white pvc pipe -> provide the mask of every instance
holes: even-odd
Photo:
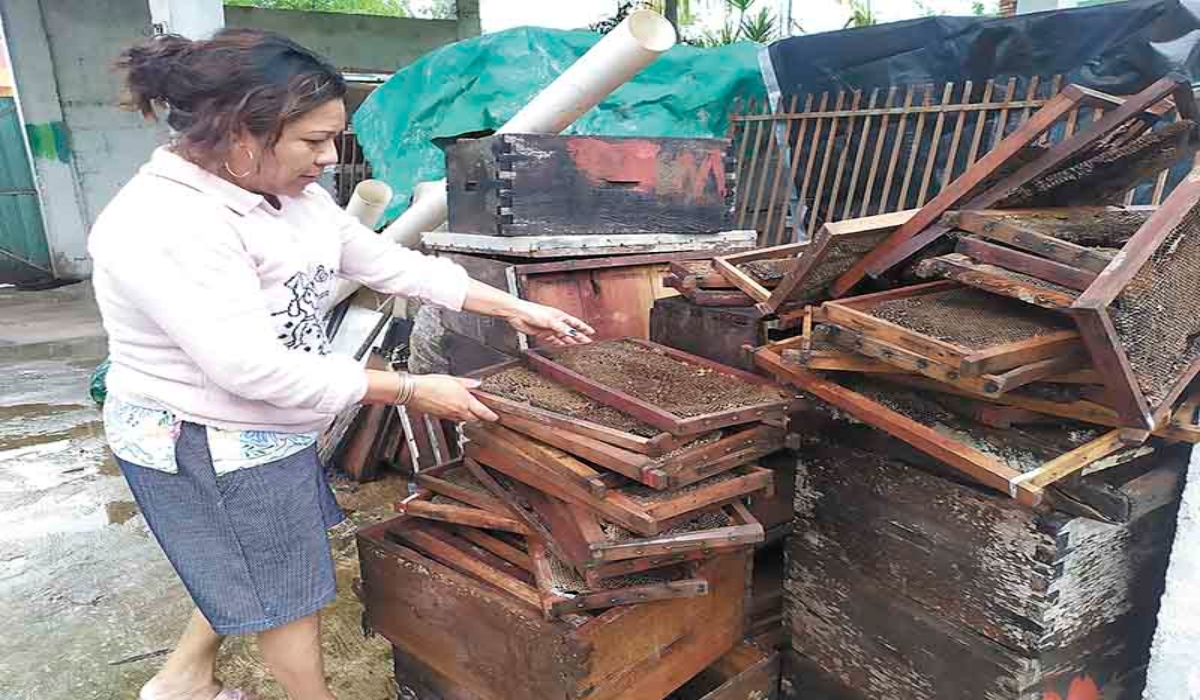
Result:
[[[366,227],[374,230],[385,209],[390,202],[393,196],[392,188],[381,180],[369,179],[361,182],[357,185],[346,208],[346,212],[357,219]]]
[[[671,23],[659,14],[649,10],[639,10],[632,13],[500,128],[498,133],[540,133],[557,134],[569,126],[580,116],[600,103],[617,88],[633,77],[676,43],[677,35]],[[440,184],[440,192],[421,207],[412,206],[383,231],[383,235],[394,242],[409,241],[413,246],[419,242],[421,233],[432,230],[444,222],[448,213],[444,179]]]
[[[416,248],[420,243],[422,233],[434,230],[446,220],[446,180],[418,183],[415,188],[411,205],[406,212],[412,225],[402,230],[395,231],[398,237],[392,241],[408,248]],[[361,286],[352,280],[339,279],[335,288],[331,307],[352,295]],[[387,236],[389,231],[394,231],[394,225],[389,227],[381,235]],[[359,194],[360,185],[355,191],[355,197]],[[382,182],[375,180],[369,180],[362,183],[373,182]],[[391,190],[388,186],[389,200]]]
[[[499,129],[499,133],[559,133],[672,47],[677,41],[675,29],[664,17],[650,10],[639,10],[632,13]]]

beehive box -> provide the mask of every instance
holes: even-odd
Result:
[[[358,541],[366,624],[398,648],[397,666],[406,664],[421,700],[512,700],[520,698],[611,700],[624,699],[661,700],[732,649],[742,639],[747,608],[750,556],[742,551],[704,561],[699,570],[710,586],[707,596],[646,603],[547,621],[538,609],[505,592],[449,568],[387,537],[390,528],[402,527],[403,519],[395,519],[360,531]]]
[[[1178,451],[1162,450],[1141,461],[1084,478],[1128,503],[1126,522],[1110,523],[1022,505],[1005,496],[971,486],[913,454],[896,440],[861,427],[839,436],[828,430],[802,450],[796,490],[797,529],[787,544],[786,611],[793,646],[783,683],[789,697],[811,700],[1038,700],[1081,697],[1109,700],[1139,699],[1168,558],[1185,459]]]
[[[511,236],[660,233],[715,233],[731,229],[736,176],[725,139],[701,139],[500,134],[480,139],[461,140],[446,147],[449,217],[449,230],[459,233]]]

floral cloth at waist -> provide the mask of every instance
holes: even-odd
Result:
[[[171,473],[179,472],[175,457],[175,443],[180,431],[181,420],[168,410],[144,407],[124,401],[110,393],[106,399],[103,412],[105,431],[110,448],[115,455],[124,461],[143,467]],[[306,449],[317,442],[318,433],[288,433],[272,431],[228,430],[206,426],[209,447],[215,472],[219,475],[280,460]]]

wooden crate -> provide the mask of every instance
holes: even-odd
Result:
[[[449,229],[457,233],[515,236],[569,234],[714,233],[731,229],[736,182],[727,140],[530,134],[497,134],[483,139],[463,139],[446,147]]]
[[[758,312],[752,308],[727,308],[700,306],[680,297],[658,299],[651,310],[649,340],[730,366],[749,371],[755,370],[752,359],[742,348],[747,345],[755,347],[766,343],[766,330]]]
[[[1075,697],[1135,700],[1139,697],[1171,544],[1187,453],[1175,452],[1083,478],[1107,487],[1130,505],[1126,523],[1107,523],[1043,509],[1031,509],[938,474],[936,466],[911,457],[894,439],[871,439],[867,429],[842,425],[822,432],[822,442],[805,447],[802,456],[805,474],[797,483],[797,536],[788,539],[787,614],[796,658],[783,685],[804,700],[939,700],[949,699],[1028,700]],[[1073,684],[1099,688],[1093,695],[1068,695]]]
[[[416,697],[444,700],[510,700],[521,698],[612,700],[622,699],[661,700],[734,647],[743,635],[750,561],[744,551],[710,559],[699,568],[710,586],[707,596],[640,604],[546,621],[536,606],[456,571],[386,537],[390,528],[398,527],[401,518],[363,529],[358,536],[366,624],[397,647],[406,663],[397,671],[401,685],[412,683],[428,694]]]
[[[582,258],[547,262],[519,263],[473,255],[446,253],[438,254],[463,266],[473,279],[506,291],[518,297],[556,307],[588,322],[597,332],[597,340],[629,336],[648,339],[651,308],[658,299],[678,294],[661,283],[670,261],[710,256],[704,252],[686,252]],[[503,320],[471,313],[442,310],[441,315],[443,325],[447,330],[472,339],[498,352],[516,355],[536,342],[517,332]]]

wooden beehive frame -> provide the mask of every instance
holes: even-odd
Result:
[[[1193,118],[1196,112],[1189,81],[1173,74],[1163,78],[1136,95],[1123,100],[1071,84],[1049,101],[1035,114],[924,206],[906,223],[838,279],[831,289],[833,297],[844,296],[867,275],[878,276],[923,248],[950,230],[949,226],[938,221],[945,212],[961,204],[963,209],[988,209],[1020,187],[1066,164],[1124,124],[1137,119],[1170,96],[1182,117]],[[964,204],[963,200],[984,184],[1009,160],[1086,102],[1116,106],[1095,123],[1063,140],[1029,163],[991,185]]]
[[[790,401],[781,390],[779,399],[765,402],[755,405],[691,417],[678,416],[649,403],[575,372],[554,361],[551,355],[542,350],[528,350],[525,355],[531,367],[539,373],[660,429],[676,435],[690,435],[744,423],[782,420]],[[762,377],[666,346],[636,338],[623,338],[608,342],[626,342],[641,346],[652,352],[659,352],[678,361],[716,371],[747,383],[768,387],[776,386]]]
[[[811,278],[828,256],[838,245],[864,238],[870,239],[894,230],[912,218],[918,210],[907,210],[824,224],[817,232],[811,241],[716,257],[713,264],[728,280],[757,301],[759,311],[764,315],[775,314],[782,307],[796,300],[796,291],[804,289],[804,282]],[[740,265],[757,260],[779,258],[795,258],[794,264],[780,282],[771,289],[766,288],[740,269]]]
[[[725,288],[706,288],[697,286],[694,282],[693,278],[681,279],[673,274],[667,274],[663,279],[664,286],[674,289],[694,304],[701,306],[728,307],[745,307],[754,305],[754,299],[737,289]]]
[[[609,488],[602,497],[573,483],[555,480],[540,462],[541,456],[561,452],[545,445],[531,449],[537,442],[499,426],[489,426],[485,428],[468,428],[467,456],[479,463],[556,498],[591,509],[604,519],[643,536],[654,536],[705,509],[720,507],[754,493],[771,490],[772,472],[754,465],[742,465],[724,473],[719,482],[709,485],[699,482],[686,487],[687,491],[676,495],[665,491],[661,502],[647,505],[639,502],[622,492],[620,486]]]
[[[922,260],[916,268],[916,274],[924,279],[943,278],[994,294],[1011,298],[1036,306],[1055,311],[1066,311],[1078,299],[1078,293],[1044,285],[1035,280],[1016,279],[1007,269],[993,265],[980,263],[961,253],[951,253]]]
[[[416,518],[527,535],[531,532],[524,524],[510,514],[507,508],[500,506],[495,510],[485,509],[466,503],[436,503],[432,500],[436,494],[428,489],[421,489],[396,505],[397,512]]]
[[[1124,246],[1121,251],[1072,305],[1071,313],[1079,328],[1093,362],[1103,375],[1109,398],[1126,425],[1135,428],[1153,430],[1170,421],[1171,407],[1200,370],[1200,357],[1182,369],[1158,404],[1151,406],[1134,372],[1110,312],[1110,306],[1139,274],[1172,233],[1200,204],[1200,170],[1193,170]]]
[[[674,275],[684,284],[706,289],[734,289],[735,285],[728,281],[725,276],[718,271],[713,260],[695,260],[693,261],[672,261],[668,266],[669,274]]]
[[[510,415],[540,424],[552,429],[574,435],[580,435],[636,453],[652,456],[660,456],[679,447],[682,443],[681,439],[665,431],[654,436],[647,437],[601,425],[593,422],[547,410],[476,389],[471,392],[482,402],[500,415]],[[513,360],[481,369],[468,375],[473,378],[481,379],[511,368],[525,366],[521,360]]]
[[[1064,373],[1080,369],[1086,364],[1087,358],[1082,348],[1008,369],[982,373],[975,376],[963,374],[956,366],[944,364],[907,350],[899,345],[876,339],[867,334],[831,323],[826,323],[814,330],[815,334],[824,336],[843,349],[909,373],[922,375],[984,396],[997,396],[1034,382],[1050,380]],[[821,369],[817,364],[809,369]],[[868,372],[872,369],[856,369]]]
[[[997,241],[1018,249],[1041,256],[1055,262],[1092,273],[1093,277],[1103,271],[1111,261],[1112,255],[1096,248],[1072,243],[1020,225],[1011,220],[1012,216],[1027,212],[1050,217],[1057,212],[1068,217],[1073,210],[1121,211],[1118,207],[1098,206],[1055,209],[1008,210],[966,210],[946,213],[942,221],[954,227],[993,241]]]
[[[783,448],[785,431],[773,426],[759,425],[735,430],[716,441],[690,447],[685,445],[666,455],[653,457],[625,450],[582,435],[557,430],[512,414],[500,414],[503,426],[550,445],[595,465],[614,471],[626,477],[655,488],[666,489],[686,486]]]
[[[720,552],[761,542],[764,538],[763,528],[740,501],[721,508],[733,524],[723,527],[685,533],[633,538],[617,541],[611,540],[605,533],[602,520],[587,508],[562,501],[514,480],[505,485],[495,481],[498,488],[508,491],[506,497],[529,511],[527,515],[549,534],[540,537],[561,560],[572,565],[589,584],[597,585],[604,579],[676,565],[685,561],[698,561]]]
[[[554,590],[552,556],[541,541],[533,539],[529,541],[529,551],[533,564],[541,608],[548,619],[581,612],[658,601],[699,596],[708,594],[708,581],[699,576],[694,561],[677,565],[672,580],[656,583],[618,588],[598,586],[575,595],[563,595]]]
[[[980,349],[962,346],[914,331],[871,315],[871,309],[886,301],[936,295],[963,287],[952,282],[941,281],[911,286],[873,294],[827,302],[820,307],[826,321],[855,331],[903,350],[928,362],[940,364],[965,377],[977,377],[1071,354],[1080,347],[1079,333],[1073,330],[1062,330],[1016,342]],[[1064,371],[1061,366],[1054,371]]]
[[[1144,433],[1117,429],[1045,463],[1038,469],[1022,473],[971,446],[956,441],[936,430],[839,384],[787,363],[769,345],[755,350],[755,361],[764,369],[833,405],[858,419],[903,441],[960,471],[979,483],[1007,494],[1025,505],[1035,506],[1043,502],[1046,488],[1097,461],[1131,445],[1141,444],[1148,436]]]
[[[1026,275],[1077,291],[1085,290],[1095,279],[1095,273],[1019,250],[989,242],[980,238],[966,236],[958,239],[955,252],[965,255],[980,263],[992,265]]]
[[[542,596],[535,583],[536,579],[518,566],[502,559],[464,538],[436,525],[426,525],[414,520],[396,522],[392,520],[383,534],[384,539],[414,550],[455,571],[494,587],[537,609],[542,609]]]

